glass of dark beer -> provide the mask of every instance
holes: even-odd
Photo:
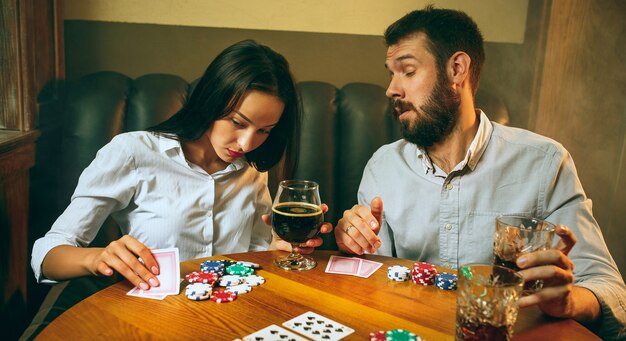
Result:
[[[319,186],[316,182],[303,180],[285,180],[280,182],[273,204],[272,211],[272,225],[273,229],[278,236],[284,240],[292,244],[292,250],[290,254],[284,257],[280,257],[274,260],[274,264],[283,269],[300,271],[305,270],[309,270],[315,267],[316,263],[312,258],[302,255],[296,251],[296,247],[319,234],[320,228],[323,222],[323,216],[319,191]]]

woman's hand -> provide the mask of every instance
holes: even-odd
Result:
[[[90,271],[95,275],[111,276],[115,271],[119,273],[140,289],[145,290],[161,285],[156,277],[159,273],[159,267],[149,248],[130,235],[125,235],[119,239],[110,243],[107,247],[94,254],[91,263],[91,267]]]
[[[308,240],[296,247],[296,251],[302,254],[309,254],[313,252],[315,248],[320,246],[324,243],[321,237],[317,236]],[[274,249],[286,251],[290,252],[292,249],[291,243],[285,241],[280,238],[272,228],[272,241],[270,245],[270,249]],[[320,233],[330,233],[332,230],[332,224],[326,222],[321,225],[320,229]],[[268,214],[266,214],[261,217],[266,224],[271,226],[271,216]],[[321,205],[323,213],[325,213],[328,211],[328,207],[325,203]]]

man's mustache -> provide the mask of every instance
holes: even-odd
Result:
[[[392,106],[394,110],[396,115],[398,115],[406,111],[412,111],[417,112],[417,110],[413,104],[411,102],[405,101],[398,99],[394,99],[392,103]]]

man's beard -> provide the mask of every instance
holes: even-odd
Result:
[[[460,105],[460,98],[447,83],[447,78],[439,76],[437,82],[425,104],[421,106],[418,111],[412,103],[400,100],[394,100],[393,107],[400,109],[400,112],[411,110],[416,113],[416,118],[410,119],[400,120],[404,139],[423,148],[429,147],[444,140],[451,132],[457,122],[458,118],[457,112]]]

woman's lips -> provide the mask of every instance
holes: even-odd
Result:
[[[229,149],[227,149],[228,151],[228,155],[233,158],[239,158],[243,156],[244,154],[245,153],[236,152]]]

